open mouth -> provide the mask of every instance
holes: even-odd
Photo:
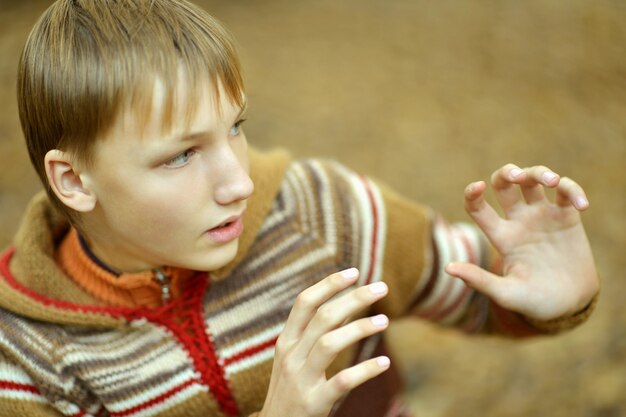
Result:
[[[225,243],[235,239],[240,236],[243,231],[243,222],[241,216],[236,216],[238,217],[231,218],[227,220],[223,223],[207,231],[207,233],[212,240],[218,243]]]

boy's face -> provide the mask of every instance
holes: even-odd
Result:
[[[141,126],[132,112],[124,113],[105,137],[98,141],[94,149],[94,164],[81,175],[85,184],[95,193],[97,203],[94,210],[83,215],[86,238],[95,254],[111,267],[124,271],[139,271],[166,265],[206,271],[215,270],[225,265],[235,257],[243,225],[242,220],[247,200],[253,192],[253,185],[249,175],[246,138],[240,127],[242,120],[242,109],[231,103],[226,93],[220,90],[219,109],[212,88],[206,87],[197,105],[190,107],[196,111],[188,126],[181,112],[174,114],[172,132],[162,132],[160,100],[163,88],[158,82],[155,88],[153,113],[146,126]],[[179,87],[178,103],[184,103],[186,86],[184,82]]]

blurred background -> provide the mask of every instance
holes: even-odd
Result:
[[[488,178],[491,172],[508,161],[523,165],[543,164],[577,180],[586,190],[592,206],[583,216],[603,280],[603,292],[596,314],[582,327],[557,337],[518,341],[468,336],[415,321],[396,323],[389,331],[396,360],[403,366],[407,382],[406,395],[418,417],[488,416],[499,417],[528,416],[609,417],[626,416],[626,167],[626,2],[615,0],[443,1],[409,0],[221,1],[197,0],[233,32],[239,43],[251,106],[245,128],[250,142],[259,148],[286,147],[298,156],[329,156],[390,185],[410,197],[435,207],[451,221],[468,221],[462,206],[462,190],[469,181]],[[29,30],[51,0],[0,0],[0,247],[10,243],[28,199],[40,189],[23,146],[15,102],[15,80],[18,55]]]

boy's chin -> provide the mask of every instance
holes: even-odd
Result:
[[[214,249],[209,253],[203,254],[199,254],[193,258],[190,262],[186,262],[185,268],[200,271],[209,272],[219,270],[234,261],[238,251],[238,241],[233,241],[216,250]]]

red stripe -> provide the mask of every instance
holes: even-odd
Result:
[[[133,309],[122,307],[101,307],[77,304],[69,302],[53,299],[34,291],[21,285],[12,274],[9,267],[10,261],[16,250],[15,247],[9,247],[2,255],[0,259],[0,273],[11,287],[23,294],[48,307],[54,307],[59,309],[68,310],[78,313],[83,313],[88,312],[105,314],[116,318],[120,318],[132,313]]]
[[[122,411],[116,412],[111,412],[111,417],[122,417],[131,415],[147,409],[165,401],[186,388],[193,384],[198,382],[195,380],[190,380],[150,400],[131,408]]]
[[[15,391],[28,392],[33,394],[37,394],[41,395],[37,387],[28,384],[16,383],[16,382],[0,380],[0,390],[6,390]]]
[[[457,309],[473,294],[473,290],[469,287],[465,286],[461,293],[457,298],[451,305],[437,313],[433,318],[434,321],[443,321]]]
[[[444,285],[446,285],[440,296],[434,304],[428,309],[418,310],[417,315],[421,318],[429,320],[433,320],[443,310],[440,310],[447,300],[454,285],[454,281],[450,280]]]
[[[362,176],[361,179],[366,189],[369,198],[373,219],[373,228],[372,245],[370,255],[370,270],[368,271],[367,278],[365,283],[368,284],[372,282],[373,274],[375,269],[376,255],[376,251],[378,243],[379,235],[378,237],[379,219],[379,215],[377,207],[376,207],[374,195],[369,182],[366,177]]]
[[[249,348],[224,360],[224,366],[232,364],[239,361],[275,346],[278,337],[271,338],[272,339]]]

